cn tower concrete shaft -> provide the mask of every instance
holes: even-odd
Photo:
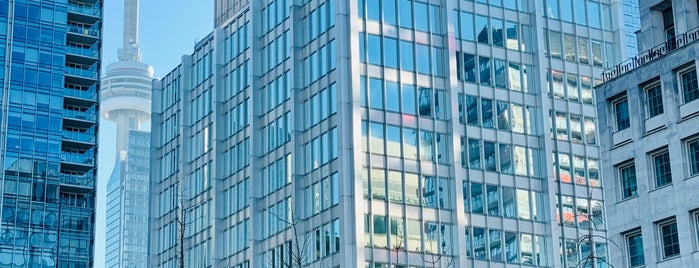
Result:
[[[141,62],[141,57],[138,37],[139,33],[139,0],[124,0],[124,13],[123,36],[123,44],[122,48],[119,52],[119,61],[128,61]]]

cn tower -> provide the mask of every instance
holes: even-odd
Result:
[[[153,67],[141,62],[141,55],[138,38],[139,12],[139,0],[124,0],[123,46],[118,51],[118,61],[107,66],[106,73],[102,79],[101,100],[101,109],[103,118],[116,124],[116,152],[115,164],[107,184],[105,250],[105,267],[148,267],[147,254],[148,240],[142,238],[148,234],[148,210],[150,158],[149,150],[150,138],[149,129],[141,130],[142,126],[150,122],[151,110],[151,92],[153,76]]]
[[[123,157],[129,130],[140,130],[142,125],[150,121],[151,111],[151,91],[153,75],[153,67],[141,62],[141,54],[138,40],[139,10],[139,0],[124,0],[123,46],[118,52],[119,61],[107,66],[106,75],[102,78],[101,95],[101,107],[102,117],[116,124],[116,161]]]

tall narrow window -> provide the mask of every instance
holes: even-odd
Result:
[[[670,258],[676,256],[680,254],[680,249],[678,233],[677,224],[674,218],[663,222],[658,223],[659,233],[660,231],[662,257],[665,259]]]
[[[672,183],[672,177],[670,159],[668,150],[663,151],[659,152],[652,155],[653,169],[656,187],[661,187]]]
[[[625,199],[637,196],[638,192],[637,191],[637,182],[635,169],[635,165],[632,163],[626,165],[619,168],[619,173],[621,182],[622,194],[622,199]]]
[[[694,233],[697,244],[698,249],[699,247],[699,211],[695,211],[692,216],[692,218],[694,222],[694,229],[695,227]]]
[[[681,89],[682,94],[684,103],[688,103],[693,101],[699,98],[699,84],[697,80],[697,73],[695,68],[691,66],[691,68],[683,70],[678,73],[679,79],[679,84],[682,88]]]
[[[650,118],[664,113],[662,90],[660,83],[655,83],[651,85],[646,87],[645,86],[646,97],[648,116]]]
[[[615,120],[616,124],[616,130],[621,131],[630,127],[630,121],[628,107],[628,102],[625,96],[620,99],[613,102]]]
[[[643,239],[642,234],[640,230],[626,235],[627,248],[629,261],[629,267],[637,267],[645,265],[645,261],[643,245]]]
[[[690,176],[692,176],[699,175],[699,139],[695,139],[688,142],[687,145],[688,160]]]
[[[670,49],[675,49],[676,47],[675,42],[676,30],[675,32],[674,18],[672,6],[668,7],[662,11],[663,19],[665,34],[666,41],[668,42],[669,48]]]

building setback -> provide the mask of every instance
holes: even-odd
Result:
[[[696,66],[699,49],[699,16],[696,1],[666,1],[641,1],[641,30],[639,34],[639,55],[604,72],[605,83],[597,87],[597,98],[604,181],[610,239],[621,247],[617,250],[610,250],[610,261],[616,267],[699,267],[699,196],[699,93]]]
[[[99,117],[98,96],[102,27],[102,0],[58,1],[14,1],[0,0],[0,117],[0,159],[3,169],[0,178],[0,267],[68,267],[85,268],[93,266],[95,186],[98,124]]]
[[[153,86],[150,266],[176,268],[182,258],[186,267],[414,267],[498,267],[511,266],[576,267],[597,260],[599,267],[606,267],[608,248],[598,145],[594,87],[603,70],[615,64],[622,54],[616,41],[622,33],[611,16],[621,3],[606,1],[424,1],[402,0],[364,1],[217,1],[215,30],[195,46],[193,54],[182,56],[182,63]]]

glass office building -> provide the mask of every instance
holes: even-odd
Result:
[[[102,17],[102,0],[24,1],[1,0],[0,5],[0,77],[0,160],[3,164],[3,171],[0,175],[0,267],[91,267],[93,263],[95,185],[98,123],[98,98]]]
[[[606,268],[607,249],[593,87],[604,69],[620,59],[618,31],[610,15],[620,4],[607,1],[546,0],[436,1],[404,0],[263,1],[219,1],[215,28],[179,66],[154,85],[153,94],[151,192],[151,266],[174,267],[182,260],[191,267],[474,267],[499,266],[577,267],[594,261]]]
[[[130,130],[128,134],[128,141],[126,145],[124,157],[117,160],[107,185],[105,256],[105,267],[123,267],[127,268],[136,267],[149,267],[147,257],[148,247],[148,214],[149,190],[148,186],[150,162],[150,132]]]

